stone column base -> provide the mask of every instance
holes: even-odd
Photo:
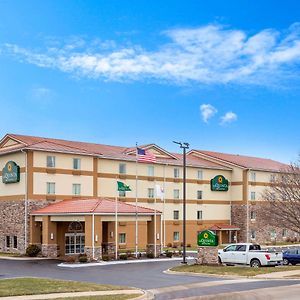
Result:
[[[55,258],[58,257],[58,245],[56,244],[46,245],[48,244],[42,244],[41,250],[42,254],[42,256],[47,257]]]
[[[92,259],[96,260],[100,260],[102,257],[102,251],[101,247],[94,247],[94,259],[93,256],[93,248],[89,246],[85,246],[85,252],[89,261],[94,260]]]
[[[148,244],[146,248],[146,252],[147,254],[149,253],[153,253],[154,255],[155,245],[153,244]],[[158,257],[161,253],[161,245],[159,244],[156,245],[156,251]]]
[[[203,265],[217,265],[218,263],[218,248],[216,247],[211,247],[205,246],[207,247],[198,247],[198,250],[197,263]]]

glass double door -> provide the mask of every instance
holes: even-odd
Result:
[[[84,253],[85,239],[85,234],[83,233],[66,233],[65,236],[65,254],[77,254]]]

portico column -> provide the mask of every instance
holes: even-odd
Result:
[[[43,216],[42,219],[43,224],[42,229],[43,242],[42,247],[42,255],[45,256],[52,257],[56,257],[58,256],[57,245],[57,226],[56,222],[52,222],[50,216]]]
[[[93,259],[97,260],[102,258],[102,253],[102,225],[101,216],[95,215],[88,215],[90,216],[85,216],[85,252],[90,260]]]

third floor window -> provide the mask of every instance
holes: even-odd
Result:
[[[73,169],[76,170],[80,170],[81,168],[81,160],[78,158],[73,158]]]
[[[148,166],[148,176],[154,176],[154,166]]]
[[[119,166],[119,174],[126,174],[126,164],[124,163],[120,163]]]
[[[47,162],[46,160],[47,168],[55,168],[55,156],[47,156]]]
[[[180,174],[179,168],[174,168],[174,178],[179,178]]]

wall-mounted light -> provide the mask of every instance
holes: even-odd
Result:
[[[110,237],[113,238],[114,234],[112,230],[110,233]]]
[[[54,238],[54,234],[52,233],[50,233],[50,239],[53,240]]]
[[[95,235],[95,242],[98,242],[98,235]]]

